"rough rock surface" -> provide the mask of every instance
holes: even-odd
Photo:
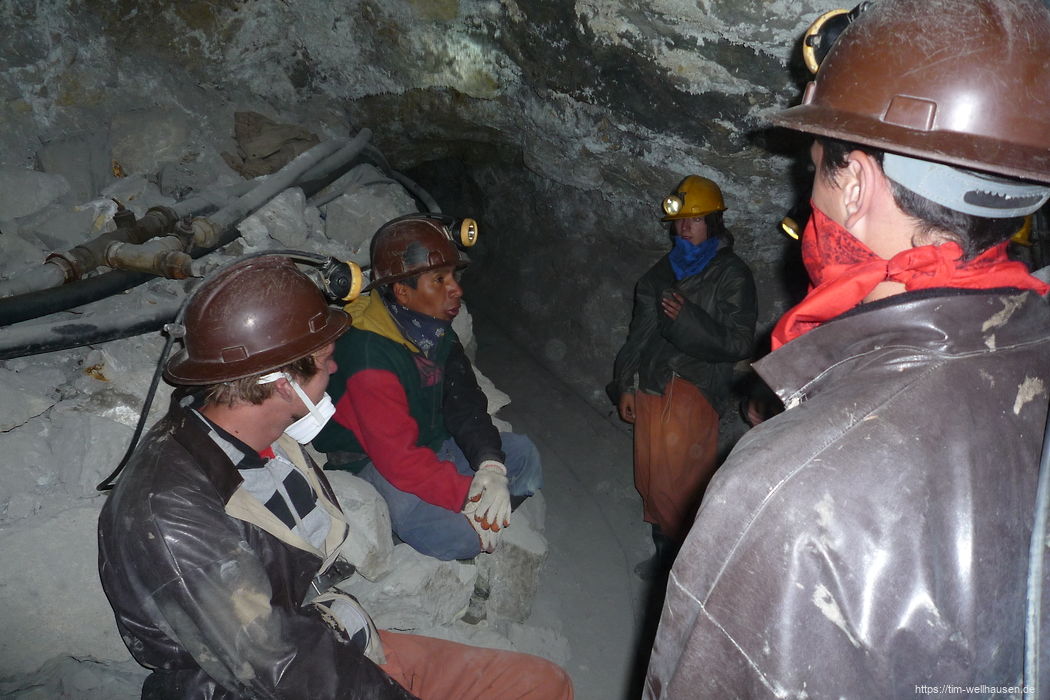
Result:
[[[659,199],[685,174],[696,171],[723,184],[739,250],[758,272],[763,330],[790,302],[796,288],[782,262],[790,246],[774,226],[804,190],[806,174],[793,159],[804,151],[797,141],[768,127],[767,114],[797,100],[806,74],[797,57],[798,39],[812,18],[839,5],[835,0],[681,0],[550,3],[537,0],[468,0],[331,3],[226,0],[147,6],[133,0],[107,0],[87,6],[67,0],[43,0],[27,10],[18,2],[0,8],[11,41],[0,53],[0,165],[62,174],[77,193],[94,195],[116,169],[170,173],[162,182],[169,192],[187,187],[170,181],[172,169],[215,163],[220,152],[233,152],[232,115],[250,110],[324,138],[372,127],[379,150],[438,197],[446,209],[478,217],[488,242],[470,294],[489,311],[518,310],[506,327],[576,389],[600,405],[612,355],[626,332],[633,281],[668,247],[664,229],[656,220]],[[51,152],[61,146],[79,166],[66,169]],[[128,31],[148,16],[151,32]]]
[[[592,404],[602,405],[614,353],[626,335],[634,280],[670,247],[665,228],[657,222],[657,202],[688,172],[713,177],[723,186],[738,250],[757,272],[761,329],[767,329],[796,293],[789,243],[775,233],[774,225],[805,189],[802,143],[767,127],[766,116],[797,99],[806,76],[795,57],[800,34],[816,15],[839,6],[838,0],[578,0],[570,4],[535,0],[356,0],[350,3],[222,0],[151,4],[130,0],[41,0],[0,4],[6,40],[0,56],[0,285],[53,251],[81,243],[108,225],[117,200],[135,213],[241,182],[221,154],[238,153],[233,115],[252,111],[324,139],[372,128],[379,157],[365,158],[341,196],[317,206],[295,189],[247,224],[248,238],[230,245],[226,255],[291,244],[364,263],[367,238],[389,213],[404,213],[414,198],[375,175],[387,161],[431,192],[447,212],[478,218],[482,235],[465,278],[468,304],[500,318],[511,335]],[[161,339],[155,335],[1,362],[0,369],[0,541],[6,571],[33,542],[63,525],[59,514],[73,512],[85,523],[101,503],[92,486],[119,458],[143,401]],[[56,655],[35,674],[0,657],[0,694],[7,696],[133,697],[137,670],[93,663],[72,626],[69,647],[47,646]],[[184,283],[153,283],[91,306],[105,314],[128,314],[180,299]],[[515,647],[568,653],[542,631],[489,619],[466,633],[499,637]],[[54,561],[84,576],[94,549],[75,538],[62,543]],[[542,502],[525,506],[535,532],[542,532]],[[462,313],[455,326],[472,354],[469,315]],[[30,594],[18,585],[2,592],[18,605]],[[163,383],[150,419],[167,405]],[[84,610],[98,610],[100,600],[85,592]],[[78,321],[83,308],[55,316]],[[481,379],[494,404],[504,399]]]

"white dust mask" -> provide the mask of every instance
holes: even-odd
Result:
[[[298,383],[287,373],[275,372],[260,377],[259,384],[275,381],[282,377],[286,378],[291,386],[309,410],[307,414],[290,425],[283,432],[301,444],[307,444],[319,433],[334,414],[336,410],[329,394],[326,392],[318,403],[314,404]]]

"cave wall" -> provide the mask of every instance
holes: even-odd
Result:
[[[375,142],[397,168],[408,171],[435,194],[446,211],[478,217],[483,231],[468,280],[467,302],[497,317],[514,336],[587,397],[597,401],[628,323],[633,282],[669,245],[666,229],[658,223],[658,202],[686,173],[699,173],[722,183],[729,208],[726,219],[759,282],[761,330],[766,330],[791,299],[784,270],[792,248],[774,226],[806,185],[796,162],[801,140],[767,129],[765,115],[796,101],[805,76],[796,56],[799,37],[815,15],[840,5],[836,0],[578,0],[574,3],[537,0],[404,0],[333,3],[321,0],[191,0],[175,3],[122,0],[4,0],[0,8],[8,39],[0,53],[0,166],[29,167],[65,175],[82,202],[119,175],[138,172],[166,180],[168,191],[182,195],[196,183],[232,176],[219,154],[232,148],[232,113],[249,108],[329,137],[371,127]],[[74,138],[81,156],[56,160],[51,153]],[[0,210],[0,231],[9,217]]]

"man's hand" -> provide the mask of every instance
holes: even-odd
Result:
[[[664,314],[672,320],[677,318],[686,301],[684,297],[677,292],[668,290],[661,296],[661,305]]]
[[[502,528],[508,526],[511,513],[511,507],[505,466],[498,462],[491,460],[482,463],[473,479],[468,492],[467,504],[463,512],[480,524],[482,529],[497,532]]]
[[[481,545],[481,550],[487,553],[492,553],[495,549],[499,540],[500,535],[499,531],[487,529],[482,526],[482,523],[475,519],[474,514],[475,502],[468,501],[463,513],[466,518],[479,537]]]
[[[618,405],[619,414],[622,420],[630,424],[634,424],[636,419],[635,408],[635,395],[633,392],[627,393],[626,392],[621,395]]]

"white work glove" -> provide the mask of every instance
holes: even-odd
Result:
[[[481,464],[473,479],[468,491],[467,502],[463,512],[480,524],[482,529],[497,532],[510,524],[511,506],[505,465],[493,460],[488,460]]]
[[[481,543],[481,550],[487,553],[492,553],[495,549],[498,543],[500,535],[498,531],[487,529],[483,527],[481,522],[475,519],[474,514],[475,503],[468,501],[467,505],[462,512],[472,527],[478,535]]]

